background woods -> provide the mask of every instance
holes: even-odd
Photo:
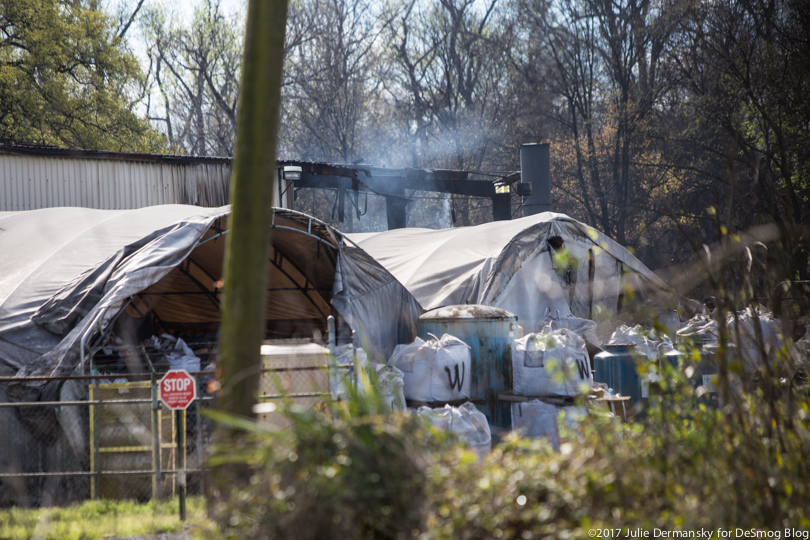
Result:
[[[684,232],[698,245],[718,241],[722,235],[770,222],[785,230],[801,228],[808,215],[810,124],[810,15],[798,0],[624,0],[609,2],[602,0],[292,0],[289,6],[279,157],[387,166],[497,171],[518,170],[518,145],[544,139],[551,142],[555,208],[593,225],[633,250],[654,269],[669,266],[692,256]],[[33,143],[97,149],[174,152],[201,155],[233,154],[245,10],[202,0],[187,17],[171,16],[164,3],[130,0],[114,6],[90,0],[0,0],[0,139],[5,143]],[[408,223],[417,226],[469,225],[490,219],[486,201],[412,194]],[[339,226],[350,232],[384,227],[384,205],[372,197]],[[333,194],[303,190],[298,196],[302,209],[330,222]],[[807,247],[796,243],[782,247],[803,261],[786,273],[807,280]],[[726,228],[713,227],[709,206],[719,211]]]

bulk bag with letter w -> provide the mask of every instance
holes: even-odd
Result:
[[[445,333],[440,339],[423,340],[418,338],[411,344],[397,346],[388,364],[396,367],[404,373],[404,391],[406,399],[425,402],[443,402],[470,399],[471,358],[469,348],[462,340]]]
[[[553,330],[548,326],[539,333],[533,333],[512,342],[513,392],[525,396],[573,396],[583,392],[588,392],[594,387],[585,341],[573,331],[563,328]]]

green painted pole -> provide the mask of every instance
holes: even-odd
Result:
[[[256,398],[260,365],[260,348],[264,335],[272,198],[276,165],[276,149],[279,117],[287,6],[287,0],[249,0],[242,77],[237,120],[237,131],[230,197],[232,206],[226,245],[223,298],[219,353],[219,379],[221,386],[216,405],[219,410],[236,416],[250,418]],[[218,430],[218,441],[227,445],[238,432],[221,426]]]

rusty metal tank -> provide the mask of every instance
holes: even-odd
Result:
[[[470,346],[471,358],[471,375],[470,386],[471,400],[486,416],[490,424],[502,428],[511,427],[511,411],[509,402],[499,402],[497,394],[512,391],[511,343],[517,338],[518,329],[517,316],[503,309],[482,305],[453,305],[434,309],[423,314],[419,319],[417,329],[418,335],[423,339],[430,339],[430,334],[440,337],[445,333],[450,334],[460,339]]]

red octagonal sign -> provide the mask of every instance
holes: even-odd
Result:
[[[168,408],[173,410],[180,409],[185,409],[196,399],[197,393],[195,380],[186,370],[169,370],[159,383],[159,398]]]

